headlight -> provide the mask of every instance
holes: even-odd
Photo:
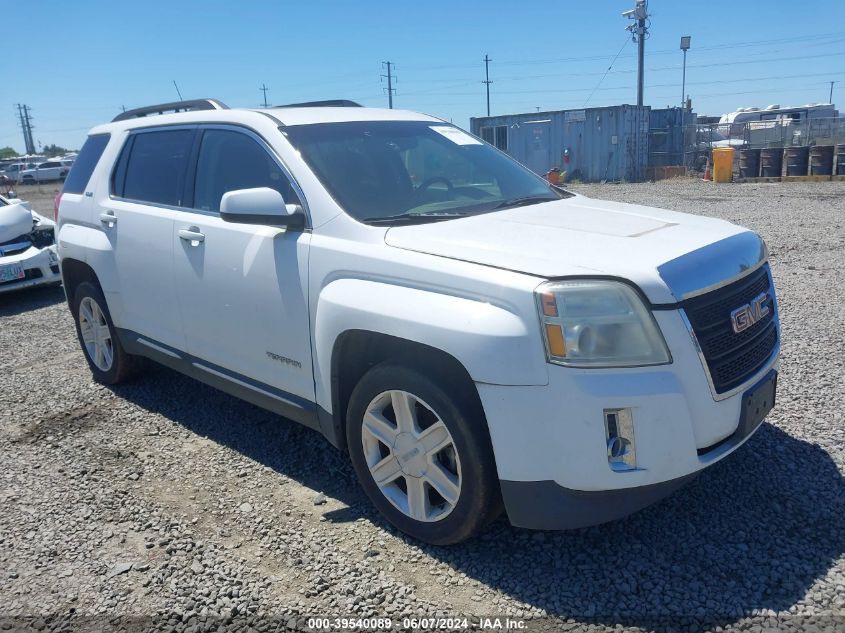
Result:
[[[671,362],[669,351],[653,316],[633,289],[623,283],[600,280],[577,280],[573,281],[550,282],[542,285],[535,291],[543,329],[548,362],[575,367],[624,367],[665,364]]]

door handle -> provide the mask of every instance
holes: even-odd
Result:
[[[113,227],[117,221],[117,217],[115,216],[113,211],[109,211],[100,214],[99,219],[104,224],[109,228]]]
[[[187,229],[180,229],[178,232],[180,239],[190,243],[191,246],[198,246],[200,242],[204,242],[205,235],[199,231],[199,227],[192,226]]]

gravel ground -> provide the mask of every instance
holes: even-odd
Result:
[[[776,410],[747,445],[662,503],[613,524],[563,533],[538,533],[514,529],[501,519],[477,540],[452,548],[423,547],[398,534],[375,513],[359,489],[348,461],[316,434],[160,367],[151,369],[141,381],[111,389],[91,382],[61,290],[53,288],[0,296],[0,343],[5,367],[0,380],[0,578],[0,628],[32,628],[214,630],[306,628],[308,617],[421,616],[506,616],[561,630],[845,630],[845,456],[842,415],[845,405],[845,183],[714,185],[689,180],[654,184],[576,186],[586,195],[706,214],[742,223],[760,232],[769,244],[783,321],[783,363]],[[38,209],[52,215],[52,192],[21,191]]]

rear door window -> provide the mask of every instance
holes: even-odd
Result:
[[[146,132],[134,134],[123,150],[129,154],[125,161],[125,170],[114,193],[126,199],[173,206],[181,206],[187,165],[195,134],[194,129],[180,129]],[[119,170],[123,168],[124,155],[119,160]]]
[[[79,194],[83,193],[100,158],[110,138],[110,134],[99,134],[88,137],[81,150],[68,175],[63,188],[63,192]]]
[[[217,129],[209,129],[204,132],[198,156],[193,201],[194,208],[205,211],[219,212],[221,198],[227,191],[261,187],[267,187],[277,190],[287,204],[301,204],[287,176],[268,151],[255,140],[243,132]]]

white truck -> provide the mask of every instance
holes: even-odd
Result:
[[[448,545],[473,536],[504,509],[513,525],[542,530],[590,526],[626,515],[668,494],[742,445],[774,405],[780,343],[778,312],[765,244],[757,234],[724,221],[628,204],[597,201],[556,188],[483,141],[438,118],[405,111],[364,108],[343,100],[264,109],[230,109],[212,99],[134,109],[92,130],[66,182],[58,207],[60,269],[82,347],[95,380],[113,384],[131,377],[144,356],[319,431],[337,448],[347,451],[365,493],[392,524],[422,541]]]

